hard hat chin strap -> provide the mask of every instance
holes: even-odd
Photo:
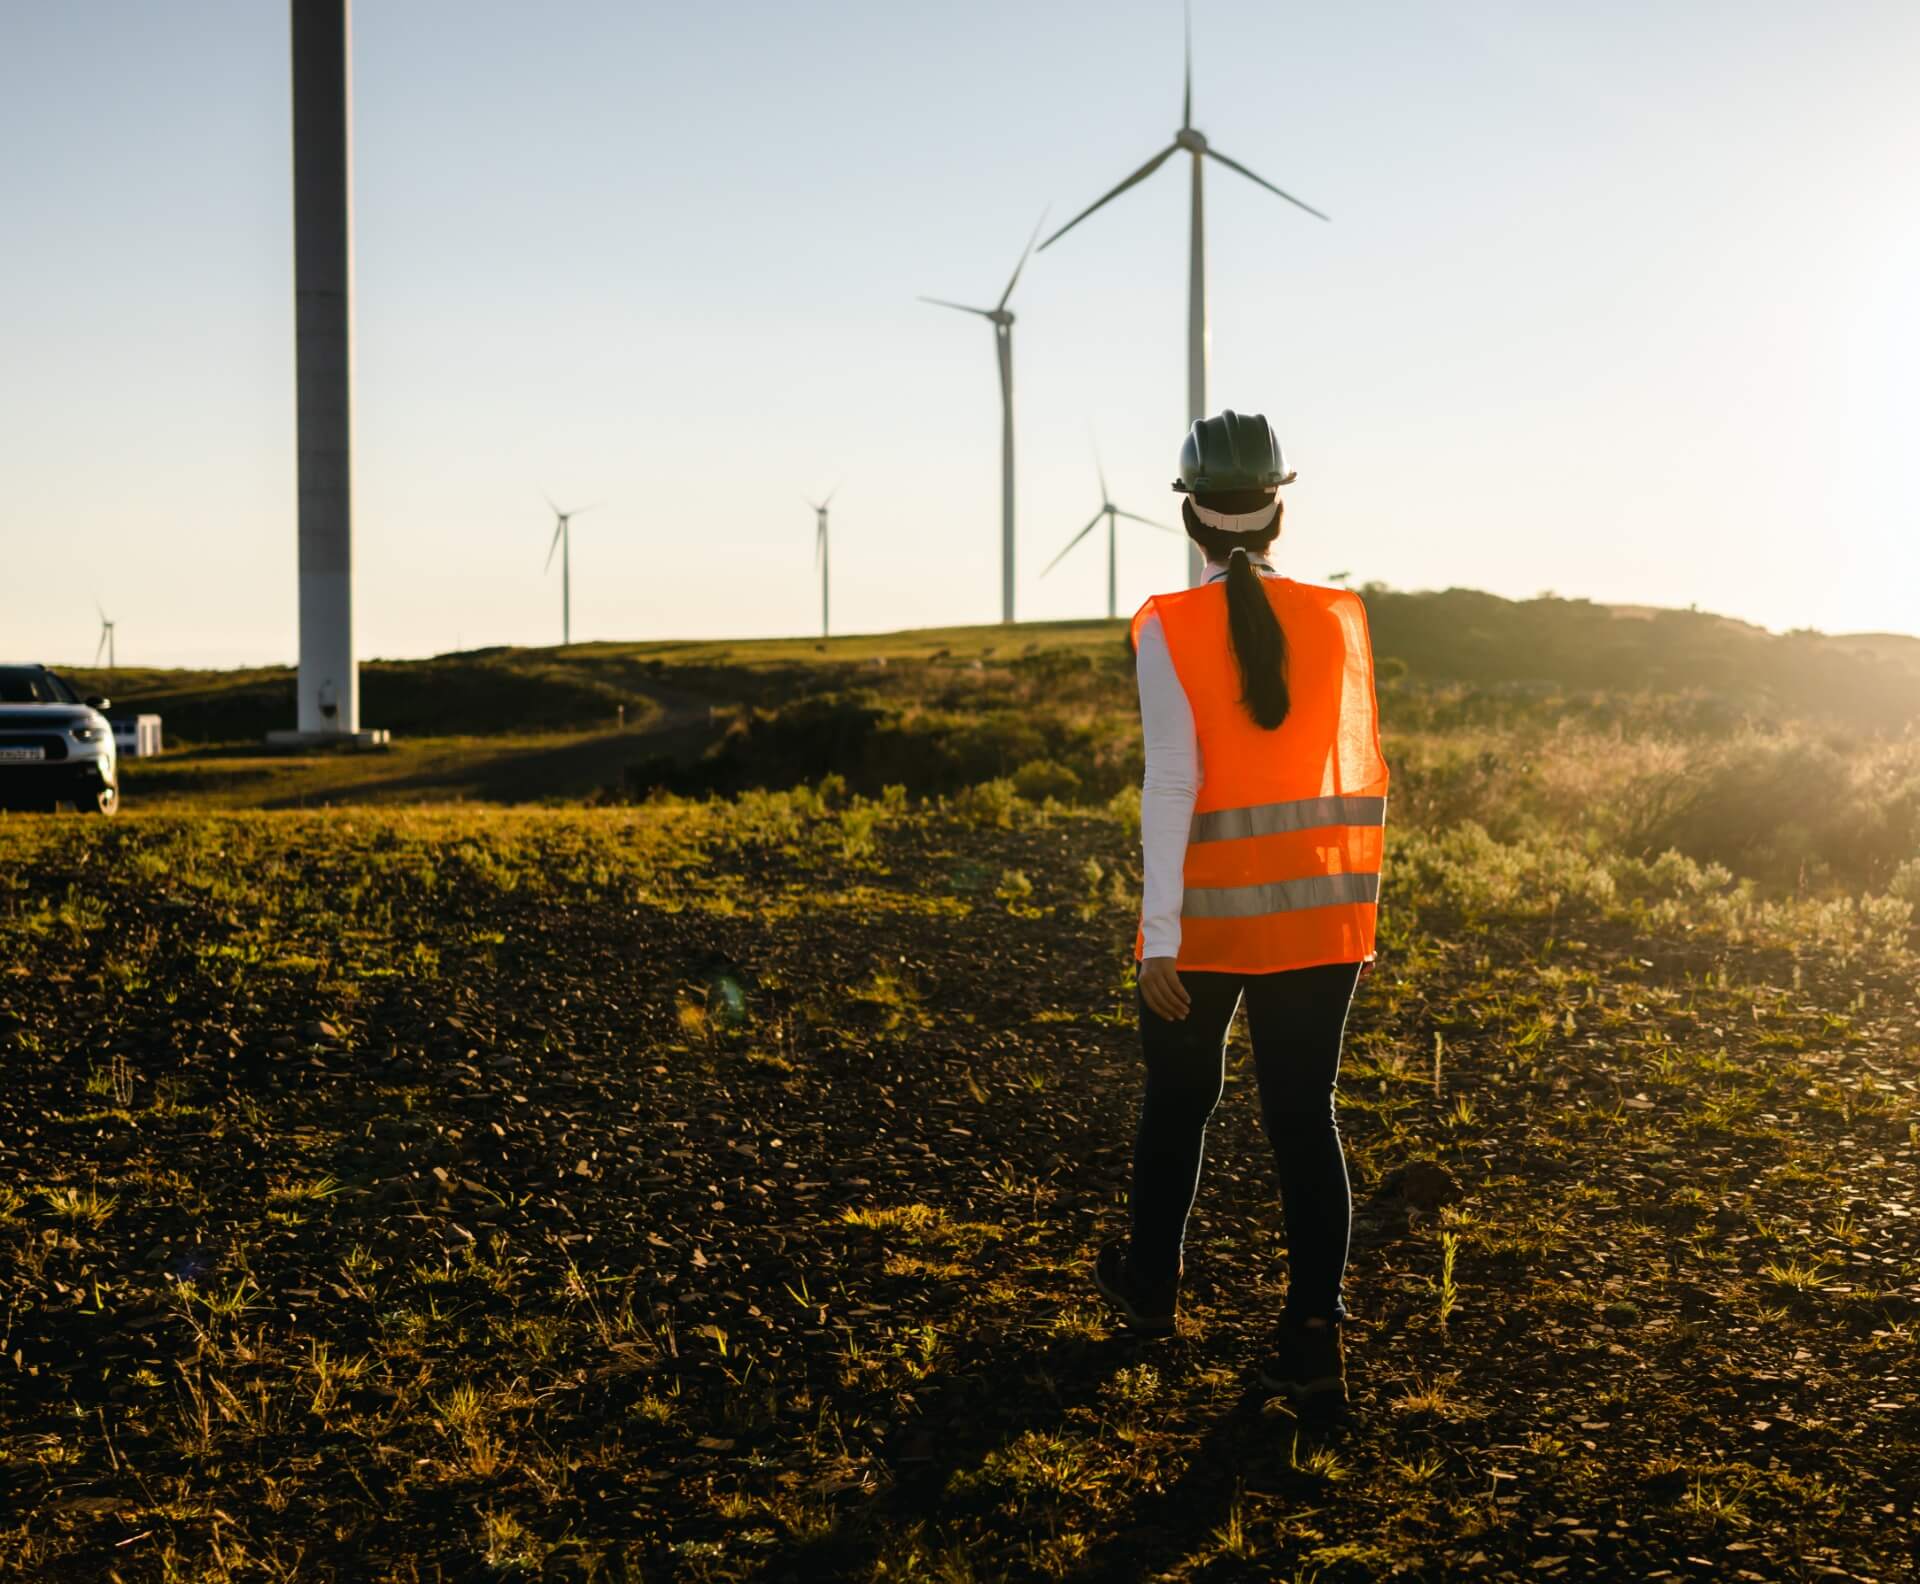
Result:
[[[1207,508],[1190,498],[1189,502],[1196,517],[1203,524],[1218,531],[1233,533],[1252,533],[1262,531],[1276,520],[1279,504],[1277,499],[1251,512],[1236,514],[1224,513]]]

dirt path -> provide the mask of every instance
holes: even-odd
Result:
[[[378,758],[345,762],[355,766],[364,763],[370,774],[335,782],[327,780],[265,797],[253,805],[265,809],[289,809],[327,804],[461,800],[506,804],[585,798],[621,787],[628,767],[652,757],[692,758],[717,733],[711,714],[716,701],[685,690],[648,684],[643,690],[659,709],[640,725],[529,745],[519,744],[489,748],[482,738],[472,748],[411,774],[380,773]]]

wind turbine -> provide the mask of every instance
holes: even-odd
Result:
[[[816,561],[821,577],[821,608],[822,636],[826,637],[829,633],[829,507],[840,486],[837,482],[820,503],[808,502],[816,514]]]
[[[103,608],[97,602],[96,609],[100,617],[101,629],[93,668],[98,669],[102,654],[107,655],[109,675],[117,674],[117,663],[115,653],[115,631],[116,623],[107,617]]]
[[[556,516],[555,532],[542,573],[550,569],[555,549],[560,550],[562,561],[563,613],[563,646],[570,645],[570,519],[604,503],[563,511],[547,497],[543,497]]]
[[[1170,526],[1127,511],[1114,504],[1096,451],[1096,466],[1103,503],[1093,516],[1043,571],[1041,577],[1045,576],[1098,525],[1103,516],[1107,522],[1107,613],[1110,620],[1117,616],[1116,544],[1116,518],[1123,518],[1170,533],[1180,532]]]
[[[1045,209],[997,304],[991,310],[925,296],[920,301],[982,316],[992,324],[996,340],[996,353],[1002,396],[1002,580],[1003,624],[1014,622],[1014,523],[1015,519],[1012,332],[1015,315],[1006,305],[1027,259],[1031,254],[1046,216]]]
[[[1204,134],[1192,125],[1191,56],[1191,6],[1187,7],[1183,121],[1170,144],[1041,244],[1042,251],[1113,198],[1146,179],[1178,151],[1191,154],[1191,198],[1188,339],[1188,408],[1191,422],[1207,417],[1207,380],[1209,341],[1205,284],[1203,206],[1203,160],[1212,158],[1322,221],[1331,218],[1213,148]],[[1198,545],[1189,545],[1189,587],[1200,583],[1204,563]]]

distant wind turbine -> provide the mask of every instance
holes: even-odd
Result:
[[[1331,218],[1213,148],[1204,134],[1192,125],[1191,18],[1187,7],[1183,121],[1170,144],[1041,244],[1042,251],[1113,198],[1146,179],[1177,152],[1184,150],[1192,155],[1188,337],[1188,408],[1191,422],[1206,418],[1209,339],[1205,286],[1203,204],[1203,160],[1210,157],[1322,221]],[[1189,545],[1189,586],[1197,586],[1202,577],[1203,561],[1198,545]]]
[[[101,626],[94,664],[94,668],[98,669],[102,653],[106,655],[110,674],[117,673],[117,664],[115,652],[115,631],[116,623],[107,617],[102,607],[96,604],[96,609],[100,618]]]
[[[1123,518],[1170,533],[1180,533],[1177,529],[1120,508],[1112,502],[1109,488],[1096,451],[1096,466],[1102,498],[1101,506],[1089,521],[1068,543],[1040,575],[1045,576],[1105,518],[1107,522],[1107,613],[1110,620],[1117,616],[1116,535],[1115,518]]]
[[[808,502],[816,514],[816,564],[819,568],[821,580],[821,629],[823,638],[829,635],[829,507],[840,486],[837,482],[820,503]]]
[[[1012,332],[1016,315],[1006,306],[1047,216],[1045,209],[998,302],[991,310],[930,297],[920,297],[924,302],[982,316],[993,325],[1002,397],[1002,585],[1003,623],[1014,622],[1014,531],[1015,513]]]
[[[557,518],[555,532],[542,573],[550,570],[555,550],[560,550],[562,561],[563,620],[563,646],[570,645],[570,522],[573,517],[596,508],[605,502],[563,511],[548,497],[544,497]]]

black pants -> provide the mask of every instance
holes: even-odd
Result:
[[[1265,974],[1181,971],[1192,1005],[1184,1021],[1164,1021],[1137,998],[1146,1080],[1134,1155],[1129,1265],[1145,1281],[1168,1280],[1178,1268],[1203,1156],[1205,1128],[1223,1092],[1226,1036],[1244,994],[1265,1128],[1278,1168],[1289,1260],[1288,1315],[1294,1319],[1346,1317],[1341,1291],[1350,1235],[1351,1191],[1333,1107],[1345,1021],[1360,970],[1354,962]]]

